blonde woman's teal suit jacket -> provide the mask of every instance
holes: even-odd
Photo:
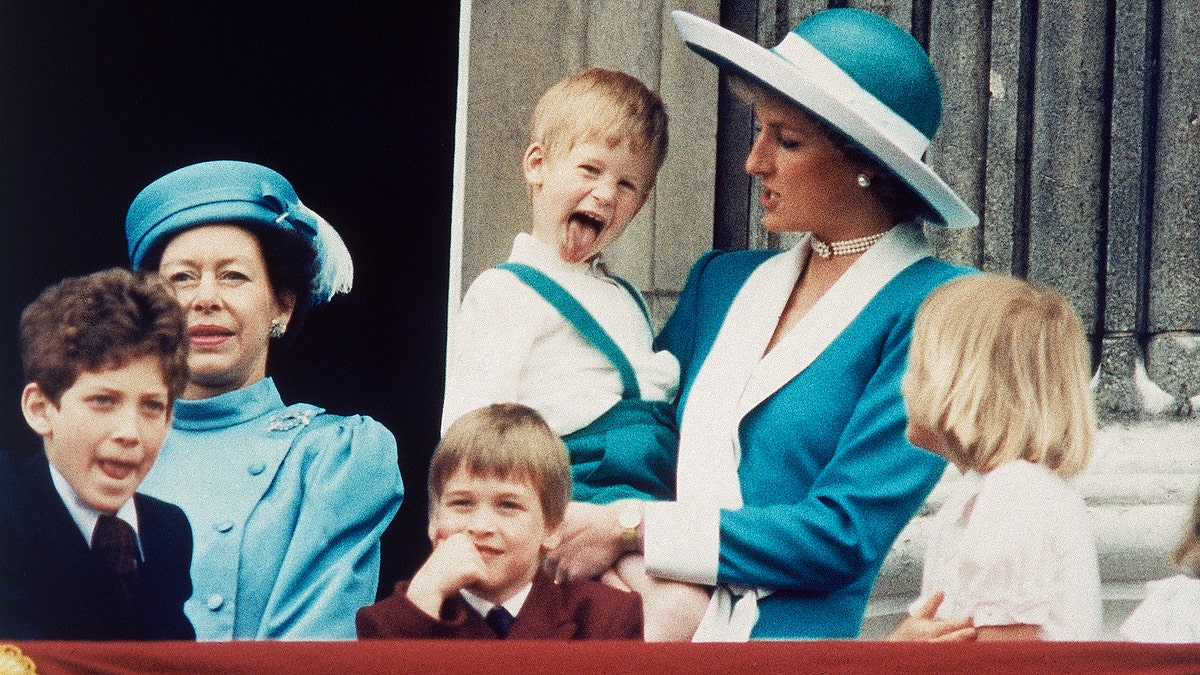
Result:
[[[737,468],[744,508],[720,511],[717,582],[772,589],[773,593],[759,601],[760,614],[751,638],[848,638],[857,636],[874,579],[896,536],[919,508],[945,468],[945,460],[910,445],[906,438],[906,413],[900,390],[915,312],[926,295],[943,282],[971,271],[927,256],[909,265],[883,286],[839,335],[809,365],[746,413],[736,424],[742,454]],[[709,252],[695,264],[675,310],[660,335],[657,345],[674,353],[682,365],[681,389],[676,416],[682,424],[698,371],[705,362],[736,295],[753,271],[778,252],[743,251],[730,253]]]

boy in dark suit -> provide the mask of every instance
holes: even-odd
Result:
[[[191,529],[183,512],[175,506],[134,492],[154,462],[170,425],[172,405],[186,383],[187,333],[185,315],[169,291],[153,279],[119,268],[61,281],[45,290],[21,315],[20,338],[26,384],[20,403],[27,423],[42,440],[43,451],[21,462],[5,456],[0,482],[0,637],[8,639],[63,639],[86,640],[195,639],[182,607],[190,594]]]
[[[517,404],[494,404],[464,415],[450,426],[431,459],[429,486],[431,510],[429,534],[435,549],[410,582],[397,583],[392,597],[358,611],[356,619],[359,638],[560,639],[642,639],[642,616],[639,596],[590,581],[556,584],[541,570],[542,556],[559,543],[561,522],[571,495],[571,473],[566,451],[560,439],[533,409]]]

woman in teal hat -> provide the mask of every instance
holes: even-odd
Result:
[[[350,288],[353,272],[349,253],[332,227],[300,202],[288,180],[271,169],[247,162],[221,161],[189,165],[154,181],[135,198],[125,219],[130,259],[135,268],[158,270],[188,314],[190,381],[174,409],[173,426],[157,462],[141,487],[147,493],[182,506],[191,523],[195,541],[192,571],[194,594],[184,606],[200,640],[257,639],[353,639],[355,611],[375,601],[380,561],[379,537],[399,508],[403,495],[394,436],[370,417],[333,415],[309,404],[285,405],[266,370],[269,351],[294,334],[309,309]]]
[[[626,552],[643,553],[649,594],[662,579],[703,585],[714,590],[694,640],[856,637],[875,576],[892,543],[940,477],[945,462],[912,446],[905,437],[906,417],[900,387],[914,314],[926,293],[969,270],[936,260],[923,236],[921,220],[952,228],[975,226],[977,217],[922,159],[940,119],[940,84],[928,57],[912,36],[880,16],[856,9],[832,9],[806,19],[774,49],[766,49],[714,24],[681,11],[673,16],[687,46],[734,76],[755,109],[758,133],[744,165],[747,172],[760,179],[764,229],[805,234],[787,251],[709,252],[694,265],[674,312],[657,340],[679,358],[683,372],[676,414],[680,429],[676,501],[574,505],[556,559],[560,575],[589,576]]]

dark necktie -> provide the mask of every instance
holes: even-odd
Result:
[[[505,639],[515,618],[502,606],[496,606],[486,614],[485,620],[499,638]]]
[[[131,526],[123,520],[113,516],[101,514],[93,533],[92,550],[115,580],[117,592],[121,595],[119,599],[127,608],[135,607],[139,592],[139,582],[138,578],[139,564],[137,549],[136,536]]]

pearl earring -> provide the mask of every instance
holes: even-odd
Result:
[[[865,188],[869,187],[871,184],[871,178],[865,173],[859,173],[857,176],[857,183],[860,187]]]
[[[286,324],[279,319],[273,319],[270,324],[269,333],[269,337],[277,339],[283,337],[287,328]]]

